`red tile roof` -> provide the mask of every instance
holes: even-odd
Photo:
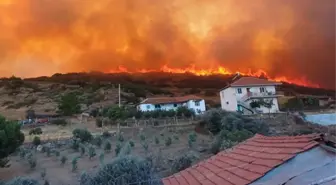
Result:
[[[253,138],[251,138],[229,150],[221,152],[216,155],[189,168],[175,174],[162,180],[164,185],[244,185],[249,184],[261,177],[274,168],[297,155],[298,153],[303,152],[312,148],[319,144],[315,140],[319,138],[319,135],[315,134],[298,136],[291,136],[269,137],[256,134]]]
[[[273,81],[265,80],[267,79],[262,79],[254,77],[241,77],[241,78],[237,80],[230,84],[230,86],[234,87],[237,86],[249,86],[266,85],[280,85],[281,83]]]
[[[157,104],[174,103],[181,103],[186,102],[190,100],[202,100],[202,98],[192,95],[187,95],[189,96],[175,97],[158,97],[148,98],[141,102],[141,104]]]

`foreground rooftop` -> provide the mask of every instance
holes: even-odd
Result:
[[[164,185],[241,185],[252,184],[256,185],[277,184],[281,184],[286,183],[286,185],[297,184],[308,184],[317,181],[323,180],[327,183],[335,183],[336,178],[331,178],[336,172],[334,167],[335,163],[335,153],[330,152],[320,148],[319,141],[321,140],[320,136],[316,134],[297,136],[291,136],[269,137],[257,134],[253,137],[238,145],[231,149],[221,152],[210,158],[182,171],[163,179]],[[314,171],[314,175],[308,176],[315,178],[300,177],[308,171]]]

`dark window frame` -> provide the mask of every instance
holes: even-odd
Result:
[[[242,94],[242,88],[237,88],[237,92],[238,94]]]

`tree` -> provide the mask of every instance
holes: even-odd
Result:
[[[285,108],[289,109],[290,110],[303,110],[304,106],[304,104],[302,100],[303,99],[301,99],[297,97],[293,98],[292,98],[288,100],[285,104]]]
[[[193,161],[196,159],[196,156],[195,156],[190,153],[186,154],[185,154],[181,156],[176,157],[173,161],[171,165],[171,171],[174,173],[176,173],[185,169],[191,166]]]
[[[203,124],[211,133],[215,135],[219,133],[220,131],[225,130],[229,132],[232,132],[236,130],[244,130],[248,131],[252,133],[252,135],[258,133],[262,134],[267,135],[269,131],[267,124],[261,121],[256,120],[236,113],[228,112],[221,110],[210,110],[205,113],[202,117],[200,124]]]
[[[74,129],[72,133],[73,133],[73,137],[79,139],[80,139],[81,142],[88,142],[92,140],[93,138],[92,134],[86,129],[81,129],[78,128]]]
[[[9,121],[4,118],[4,117],[0,115],[0,167],[9,167],[7,157],[17,149],[24,141],[24,135],[20,130],[20,125],[16,122]]]
[[[109,108],[107,112],[107,117],[108,117],[112,120],[126,119],[128,117],[127,113],[128,115],[126,108],[124,107],[113,106]]]
[[[59,112],[66,116],[70,116],[72,115],[80,112],[80,103],[78,98],[76,94],[74,93],[69,93],[67,94],[62,96],[58,106]]]
[[[23,177],[19,177],[15,178],[4,184],[7,185],[39,185],[40,183],[36,180],[31,179]]]
[[[257,101],[253,101],[251,102],[250,103],[250,107],[253,108],[260,108],[260,103]]]
[[[162,185],[162,181],[156,173],[154,172],[152,164],[147,160],[136,157],[129,155],[125,155],[127,156],[122,156],[118,157],[111,162],[107,164],[100,168],[100,169],[96,174],[92,176],[88,176],[87,174],[83,174],[81,178],[80,185],[93,185],[91,184],[97,185],[116,184],[120,185],[125,184],[131,184],[154,185]]]
[[[176,111],[176,115],[179,116],[183,116],[189,118],[195,115],[195,112],[191,109],[186,108],[188,107],[181,106],[183,107],[178,107]]]

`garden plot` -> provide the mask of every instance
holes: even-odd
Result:
[[[104,164],[108,163],[114,159],[118,155],[125,155],[130,154],[153,160],[156,170],[163,176],[167,176],[182,167],[173,164],[173,160],[180,155],[188,154],[194,156],[193,163],[194,163],[210,155],[206,150],[209,146],[211,139],[207,136],[197,134],[190,128],[146,128],[142,131],[138,129],[122,129],[120,134],[109,135],[106,133],[102,135],[93,137],[92,139],[85,139],[81,141],[65,140],[46,143],[39,145],[38,141],[33,141],[36,145],[30,144],[23,147],[10,158],[11,164],[9,168],[0,169],[0,178],[5,180],[20,176],[24,176],[39,180],[43,184],[47,179],[51,185],[56,184],[60,185],[65,184],[79,184],[78,180],[83,171],[93,174]]]

